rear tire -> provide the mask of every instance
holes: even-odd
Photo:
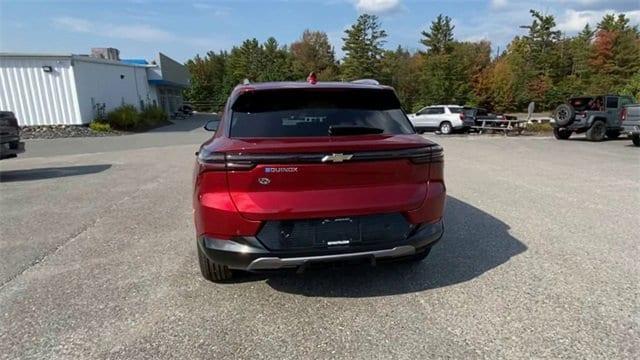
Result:
[[[640,134],[634,134],[636,135],[632,135],[632,141],[635,146],[640,146]]]
[[[225,265],[221,265],[211,261],[203,252],[199,245],[197,249],[200,268],[203,277],[208,280],[214,282],[222,282],[227,281],[231,279],[233,275],[232,271]]]
[[[586,132],[586,138],[591,141],[596,141],[598,142],[604,140],[606,133],[606,126],[604,122],[600,120],[596,120],[592,125]]]
[[[572,131],[566,129],[554,128],[553,129],[553,133],[555,138],[559,140],[564,140],[569,139],[572,133]]]
[[[447,121],[440,123],[439,129],[440,133],[444,135],[448,135],[452,133],[453,131],[453,129],[451,123]]]
[[[617,139],[620,135],[621,134],[619,130],[610,130],[606,132],[606,137],[609,139],[613,139],[611,140]]]

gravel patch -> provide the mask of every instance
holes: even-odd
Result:
[[[87,126],[69,125],[54,125],[50,126],[28,126],[22,128],[21,138],[26,139],[52,139],[59,138],[82,137],[96,137],[113,136],[131,134],[128,132],[113,130],[106,132],[98,132],[94,131]]]

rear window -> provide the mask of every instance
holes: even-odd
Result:
[[[594,110],[598,110],[598,106],[597,99],[593,97],[582,97],[578,98],[573,98],[569,100],[570,105],[577,111]],[[601,103],[601,98],[600,101]]]
[[[248,92],[240,96],[232,106],[230,137],[313,137],[328,136],[330,127],[364,127],[381,129],[382,134],[410,134],[414,132],[412,127],[401,108],[395,93],[389,90],[369,89],[315,89],[311,90],[292,89],[268,90]]]
[[[461,113],[463,109],[460,107],[450,107],[449,109],[451,113]]]

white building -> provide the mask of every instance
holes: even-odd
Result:
[[[167,113],[173,113],[182,103],[181,91],[189,85],[189,76],[185,67],[161,53],[158,59],[150,64],[143,60],[119,60],[117,49],[93,49],[92,55],[0,53],[0,110],[14,112],[21,126],[46,125],[76,125],[87,124],[100,115],[124,104],[131,104],[140,109],[145,106],[158,105],[164,108]]]

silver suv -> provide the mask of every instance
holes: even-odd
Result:
[[[465,130],[469,127],[463,122],[464,116],[463,107],[458,105],[433,105],[424,108],[414,114],[409,114],[408,116],[413,125],[416,130],[421,133],[427,130],[438,130],[443,134],[450,134],[455,130]]]

